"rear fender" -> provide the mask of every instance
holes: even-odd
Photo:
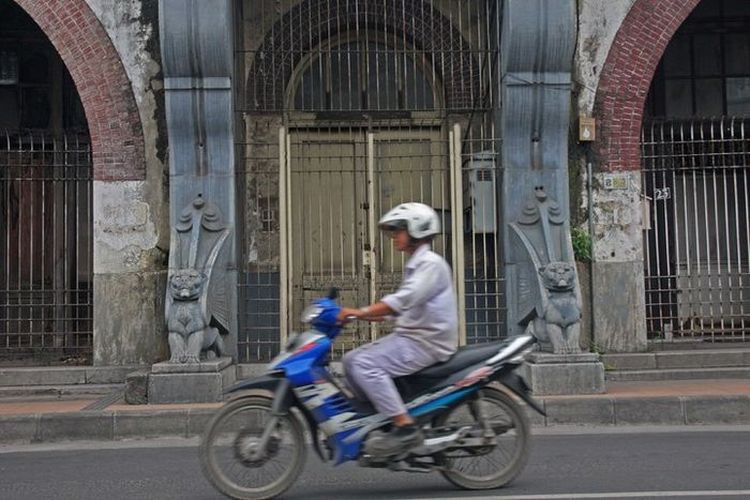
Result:
[[[497,376],[493,376],[492,379],[498,382],[508,389],[541,415],[546,416],[545,412],[541,405],[531,396],[529,388],[522,377],[521,377],[513,371],[501,372],[497,372]]]

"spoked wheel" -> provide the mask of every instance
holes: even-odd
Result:
[[[529,452],[529,427],[528,420],[522,408],[509,396],[500,390],[489,387],[482,390],[482,399],[478,402],[482,408],[482,412],[496,435],[497,445],[470,449],[449,450],[443,453],[442,458],[447,469],[440,471],[447,480],[460,487],[473,490],[498,488],[511,482],[523,469],[527,461]],[[450,425],[477,425],[468,402],[439,417],[436,424],[441,426]]]
[[[288,489],[301,472],[304,464],[306,451],[303,426],[292,413],[280,417],[270,432],[268,443],[264,450],[260,449],[261,438],[272,417],[271,413],[272,399],[260,396],[248,396],[228,403],[214,416],[205,433],[201,444],[200,453],[201,464],[205,475],[218,490],[230,497],[240,499],[265,499],[275,497]]]

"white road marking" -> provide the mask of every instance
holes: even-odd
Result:
[[[750,497],[750,490],[707,490],[703,491],[652,491],[630,492],[583,493],[548,494],[522,495],[509,495],[505,496],[501,495],[488,497],[475,496],[471,497],[453,497],[453,500],[476,500],[479,498],[491,498],[495,500],[535,500],[590,499],[623,498],[663,498],[676,497],[680,498],[693,497],[706,497],[710,498],[719,497],[741,497],[745,498]],[[434,500],[435,496],[431,498],[417,499],[409,499],[412,500]]]

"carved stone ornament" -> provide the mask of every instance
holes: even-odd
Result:
[[[528,200],[518,221],[510,224],[511,248],[516,266],[517,294],[512,304],[520,325],[524,327],[538,339],[542,350],[559,354],[580,353],[579,339],[580,335],[581,299],[569,235],[569,225],[557,203],[549,198],[543,187],[535,187],[534,196]]]
[[[200,195],[184,209],[172,233],[172,249],[170,253],[169,274],[165,311],[170,351],[170,363],[194,363],[205,357],[222,356],[226,353],[222,336],[228,331],[229,319],[229,310],[226,275],[227,245],[230,229],[224,223],[220,212],[215,205],[205,200]]]
[[[546,293],[542,293],[542,301],[536,309],[536,316],[533,321],[533,333],[539,341],[543,351],[550,351],[556,354],[571,354],[580,352],[580,329],[581,309],[576,294],[576,271],[573,263],[557,261],[543,266],[539,269],[541,281]]]

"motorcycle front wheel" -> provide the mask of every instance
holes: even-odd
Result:
[[[488,387],[481,391],[482,397],[478,402],[482,407],[482,412],[496,435],[496,445],[472,449],[457,449],[443,452],[441,458],[446,468],[440,472],[450,482],[462,488],[474,490],[499,488],[511,482],[524,468],[528,459],[530,443],[528,418],[521,407],[506,393],[496,388]],[[459,426],[472,425],[479,425],[472,413],[468,401],[438,418],[436,424],[440,426],[453,425]]]
[[[304,465],[306,451],[303,424],[291,413],[279,416],[264,450],[259,450],[260,439],[271,419],[272,398],[259,396],[250,396],[227,402],[212,419],[204,434],[200,449],[200,460],[204,474],[219,491],[230,497],[238,499],[256,500],[272,498],[286,491],[300,474]]]

